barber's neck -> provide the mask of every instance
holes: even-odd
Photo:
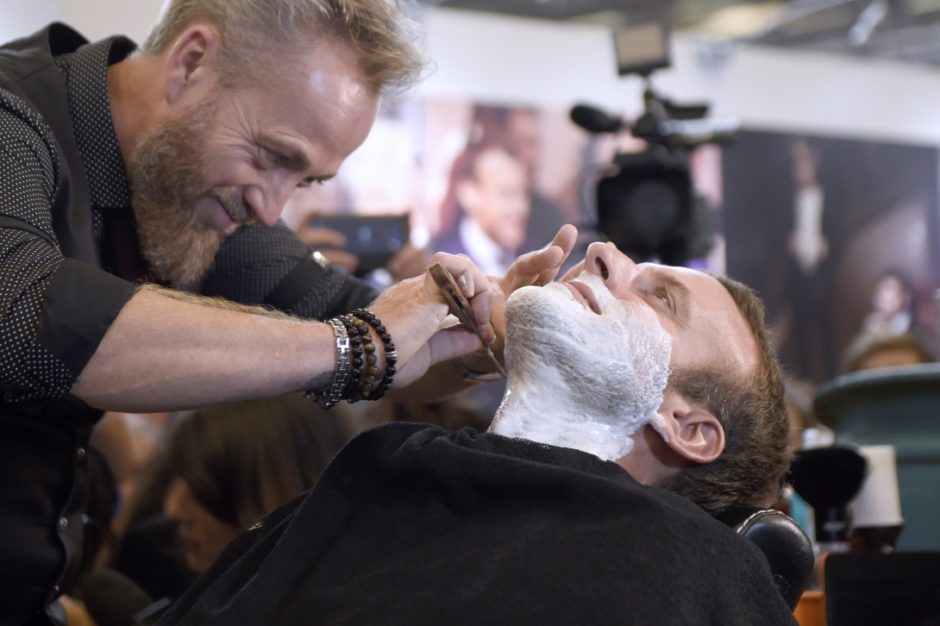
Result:
[[[108,70],[108,81],[109,97],[114,128],[125,162],[127,162],[134,148],[142,135],[155,124],[163,98],[161,90],[163,83],[158,77],[161,70],[159,57],[138,53],[120,62],[110,66]]]

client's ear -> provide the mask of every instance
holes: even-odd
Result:
[[[697,402],[692,402],[676,391],[667,390],[659,412],[663,419],[657,429],[663,437],[666,445],[677,455],[691,462],[702,464],[710,463],[720,456],[725,446],[725,433],[718,417],[707,408]]]

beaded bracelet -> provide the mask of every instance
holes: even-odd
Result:
[[[327,321],[334,330],[336,351],[336,365],[330,384],[318,390],[308,390],[304,395],[315,400],[324,409],[331,408],[344,399],[353,402],[360,400],[378,400],[388,391],[396,374],[397,354],[395,346],[388,332],[375,315],[364,309],[358,309],[349,314],[342,315]],[[382,341],[385,351],[386,369],[380,380],[376,347],[369,329],[371,325]]]
[[[369,332],[369,327],[365,322],[358,318],[350,316],[354,334],[358,335],[362,343],[364,363],[358,388],[353,391],[350,402],[354,402],[368,398],[377,385],[378,368],[376,347]]]
[[[372,327],[383,343],[386,365],[385,371],[381,381],[377,382],[366,394],[364,388],[363,393],[368,400],[377,400],[384,396],[392,384],[394,377],[397,372],[397,353],[395,345],[389,333],[382,323],[372,312],[365,309],[360,308],[352,312],[353,316]],[[375,373],[377,374],[377,367]]]
[[[336,366],[331,383],[328,387],[315,391],[309,390],[305,394],[308,398],[313,397],[322,408],[329,409],[336,405],[343,397],[345,391],[349,365],[350,342],[346,327],[334,318],[327,321],[333,329],[335,336]]]

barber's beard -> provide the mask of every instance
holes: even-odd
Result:
[[[507,303],[507,367],[509,375],[507,394],[490,429],[496,433],[589,452],[605,460],[617,460],[629,452],[633,442],[630,437],[646,424],[661,419],[658,415],[669,376],[671,340],[647,306],[617,301],[599,282],[592,286],[606,315],[598,316],[571,297],[561,285],[525,288],[514,293]]]
[[[149,131],[135,148],[127,166],[142,255],[157,278],[177,288],[191,288],[196,286],[209,268],[225,235],[221,229],[197,221],[194,210],[198,201],[206,197],[209,192],[204,154],[204,145],[216,108],[208,102],[193,108]]]

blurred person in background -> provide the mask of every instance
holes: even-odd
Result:
[[[356,274],[360,267],[360,259],[346,249],[347,243],[346,238],[342,233],[319,224],[317,219],[322,216],[356,214],[355,207],[351,205],[350,195],[339,179],[332,179],[322,184],[297,189],[285,205],[283,221],[306,244],[321,254],[331,266],[339,267],[351,274]],[[399,251],[392,256],[383,268],[388,274],[388,282],[395,282],[421,274],[429,263],[430,255],[423,249],[415,246],[407,240]]]
[[[564,210],[538,188],[538,177],[542,159],[543,142],[540,115],[537,109],[526,107],[506,107],[483,105],[476,105],[474,109],[471,136],[475,141],[503,141],[512,147],[515,154],[523,166],[527,177],[527,190],[531,207],[531,216],[528,221],[526,239],[522,246],[523,251],[538,248],[546,241],[567,221]]]
[[[106,412],[92,431],[90,442],[105,458],[113,476],[117,489],[117,503],[111,522],[113,534],[117,537],[122,536],[128,519],[129,504],[133,499],[141,479],[153,462],[174,419],[174,414],[164,412],[148,414],[136,413]],[[105,562],[110,559],[110,553],[102,557]]]
[[[230,540],[267,513],[310,488],[332,457],[357,430],[352,418],[343,409],[326,412],[298,394],[218,405],[198,410],[178,422],[169,435],[158,463],[166,481],[162,498],[162,514],[174,523],[182,555],[189,568],[197,574],[207,569]]]
[[[908,280],[896,271],[887,271],[877,281],[871,292],[871,309],[863,320],[863,333],[900,334],[909,331],[913,326],[914,321],[913,310],[913,291]]]
[[[935,358],[927,343],[914,334],[906,332],[897,333],[891,332],[866,332],[859,335],[847,348],[843,362],[843,371],[847,373],[865,370],[921,364],[934,362]]]
[[[455,254],[467,254],[486,274],[503,275],[514,259],[523,249],[532,207],[528,193],[528,179],[524,165],[509,144],[488,140],[472,142],[455,159],[451,167],[448,186],[441,209],[443,229],[432,243],[432,249]]]
[[[173,599],[183,592],[197,575],[206,570],[234,537],[264,515],[312,487],[331,458],[357,430],[349,414],[342,410],[327,413],[298,394],[206,407],[179,418],[149,468],[140,494],[132,505],[133,517],[125,545],[117,549],[114,563],[109,563],[113,548],[126,539],[111,530],[110,522],[118,501],[117,485],[103,455],[90,447],[92,497],[86,517],[82,577],[61,599],[68,624],[107,626],[114,623],[130,624],[133,614],[147,608],[154,600]]]

